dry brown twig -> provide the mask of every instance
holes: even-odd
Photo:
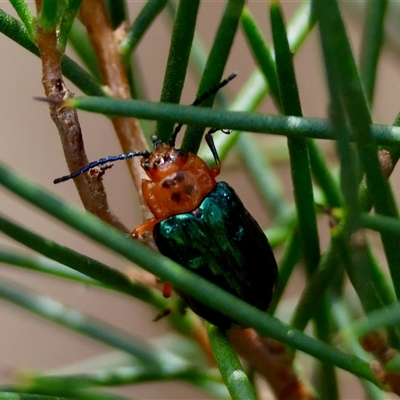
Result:
[[[91,42],[97,57],[104,85],[107,87],[107,91],[114,97],[124,99],[130,99],[130,91],[127,74],[121,57],[118,49],[119,39],[121,35],[120,30],[114,31],[112,27],[105,8],[104,2],[99,0],[83,0],[79,14],[81,21],[86,28]],[[147,148],[147,144],[138,122],[135,118],[121,117],[113,117],[111,120],[121,145],[122,149],[125,153],[135,150],[142,150]],[[148,218],[152,216],[149,211],[145,202],[141,194],[141,180],[147,177],[140,165],[140,160],[137,158],[127,160],[130,172],[137,190],[144,218]]]
[[[400,373],[385,372],[385,365],[398,354],[397,350],[390,347],[385,333],[376,331],[364,336],[360,341],[363,348],[377,359],[371,362],[371,369],[377,378],[387,390],[399,395],[400,395]]]
[[[57,43],[57,36],[56,31],[45,31],[42,27],[38,26],[37,31],[37,44],[41,53],[42,67],[42,82],[46,96],[53,100],[60,101],[73,96],[64,83],[61,68],[61,61],[62,53],[58,50]],[[68,167],[71,172],[78,170],[89,162],[85,152],[80,125],[77,112],[72,109],[49,103],[51,117],[57,127],[59,133]],[[79,195],[86,210],[92,213],[111,225],[123,232],[128,232],[128,230],[110,210],[107,200],[107,196],[101,180],[95,179],[91,179],[89,175],[85,174],[74,180]],[[41,9],[41,0],[36,0],[37,13],[39,14]]]
[[[266,379],[275,395],[278,400],[314,400],[315,398],[306,385],[302,382],[294,368],[292,362],[292,358],[285,345],[273,339],[262,337],[252,329],[230,329],[227,332],[229,338],[236,351],[247,361],[250,366]]]

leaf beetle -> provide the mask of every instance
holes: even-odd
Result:
[[[71,179],[96,167],[112,162],[140,156],[142,167],[150,179],[142,180],[142,190],[144,198],[154,217],[145,221],[133,230],[132,236],[136,237],[147,231],[153,230],[153,237],[161,253],[188,269],[252,305],[264,311],[268,309],[278,277],[277,263],[267,238],[258,224],[246,209],[235,191],[226,182],[217,182],[215,178],[220,174],[221,164],[212,136],[216,129],[211,129],[206,133],[205,138],[214,158],[216,166],[210,169],[200,157],[192,153],[185,154],[182,150],[175,148],[175,140],[183,124],[178,124],[169,142],[164,144],[156,137],[152,137],[153,147],[152,151],[138,151],[100,159],[71,174],[54,180],[55,184]],[[178,290],[179,294],[194,312],[211,323],[224,329],[240,325],[228,317],[192,298],[188,293]],[[192,105],[196,106],[215,93],[235,77],[235,72],[219,84],[195,100]]]

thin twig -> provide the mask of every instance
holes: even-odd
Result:
[[[234,348],[250,365],[253,368],[267,380],[277,399],[286,400],[314,400],[315,398],[307,387],[300,379],[293,367],[291,358],[287,350],[285,345],[273,339],[262,337],[252,329],[231,329],[226,332]]]
[[[121,57],[119,51],[119,42],[108,17],[103,1],[97,0],[83,0],[80,10],[80,18],[87,30],[91,42],[97,57],[104,85],[106,85],[109,92],[112,96],[123,99],[130,99],[130,91],[127,74]],[[147,145],[137,119],[124,117],[115,117],[111,119],[120,142],[122,148],[124,152],[129,152],[135,150],[142,150],[146,149]],[[146,176],[140,165],[140,160],[136,158],[128,161],[128,166],[135,185],[139,194],[139,199],[144,217],[147,218],[151,216],[143,199],[141,192],[141,182]]]
[[[57,47],[57,36],[55,31],[45,31],[42,27],[38,26],[37,31],[37,44],[41,53],[42,65],[42,81],[45,93],[48,97],[59,101],[73,96],[73,93],[68,90],[63,80],[61,68],[61,60],[62,54]],[[58,129],[68,167],[71,172],[78,170],[83,166],[89,162],[85,152],[78,116],[76,111],[72,109],[58,106],[54,104],[49,105],[51,117]],[[80,197],[85,209],[112,225],[123,232],[128,232],[128,230],[109,209],[107,198],[102,181],[95,179],[91,179],[89,175],[85,174],[74,181]],[[36,5],[38,14],[40,13],[41,5],[41,0],[36,0]]]
[[[375,356],[376,360],[371,362],[371,368],[375,375],[387,390],[391,391],[400,396],[400,373],[396,372],[389,372],[385,371],[385,365],[396,356],[398,356],[398,351],[390,347],[385,333],[376,331],[368,334],[361,338],[360,343],[364,349]]]

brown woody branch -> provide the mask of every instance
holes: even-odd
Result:
[[[400,396],[400,373],[396,372],[385,372],[385,365],[398,354],[397,350],[390,347],[386,335],[382,332],[372,332],[363,337],[360,342],[364,349],[375,356],[376,360],[371,362],[371,369],[377,378],[385,389],[394,393]]]
[[[130,89],[126,70],[119,52],[117,34],[113,29],[107,14],[103,0],[83,0],[80,10],[80,19],[86,28],[98,60],[103,81],[109,93],[116,98],[126,99],[130,99]],[[124,153],[136,150],[141,150],[146,149],[147,145],[139,124],[135,118],[119,117],[115,117],[111,119]],[[141,195],[141,180],[147,177],[141,168],[139,159],[135,158],[127,161],[130,172],[138,192],[143,214],[146,219],[151,216],[145,203]]]
[[[250,329],[231,329],[227,331],[228,336],[235,350],[247,361],[250,366],[266,379],[275,395],[278,400],[315,400],[315,398],[306,385],[300,379],[293,367],[291,357],[287,350],[285,345],[273,339],[261,337],[256,331]]]
[[[42,27],[38,26],[37,31],[37,44],[41,53],[42,67],[42,82],[46,96],[54,100],[59,101],[73,96],[73,93],[68,90],[63,80],[61,68],[61,59],[62,55],[57,46],[57,35],[55,31],[45,31]],[[81,168],[89,162],[85,152],[80,125],[77,112],[72,109],[58,106],[54,104],[49,105],[51,116],[58,130],[69,171],[73,172]],[[128,230],[117,218],[114,214],[110,211],[105,190],[101,180],[95,179],[91,179],[87,173],[74,180],[79,195],[86,210],[92,213],[111,225],[123,232],[128,232]],[[36,0],[37,13],[39,14],[41,9],[41,0]]]

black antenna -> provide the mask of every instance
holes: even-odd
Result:
[[[99,160],[91,162],[85,166],[71,174],[55,179],[52,183],[57,184],[68,180],[73,179],[95,167],[120,160],[124,160],[139,156],[146,158],[150,157],[151,153],[146,150],[142,151],[137,151],[99,159]],[[200,104],[205,100],[216,93],[224,86],[237,76],[237,72],[234,72],[225,79],[219,83],[219,84],[195,99],[195,100],[191,105],[196,106]],[[214,156],[216,162],[218,165],[219,161],[211,135],[216,131],[215,129],[211,129],[206,136],[208,144]],[[175,129],[169,143],[171,147],[174,147],[176,138],[183,124],[178,124]],[[155,148],[160,144],[160,140],[156,136],[152,136],[153,148]],[[37,98],[41,101],[45,99]]]
[[[217,93],[220,89],[226,85],[237,76],[237,72],[234,72],[231,74],[217,85],[201,95],[197,98],[195,100],[191,105],[196,106],[200,104],[208,98]],[[181,123],[176,126],[174,131],[169,141],[169,145],[174,148],[177,135],[181,129],[184,124]]]
[[[86,172],[95,167],[106,164],[110,162],[114,162],[116,161],[129,159],[137,156],[141,156],[147,159],[150,155],[149,151],[145,150],[143,151],[139,151],[122,154],[115,156],[111,156],[97,160],[88,164],[77,171],[73,172],[72,174],[61,177],[54,180],[53,183],[56,184],[75,178],[80,175]]]

